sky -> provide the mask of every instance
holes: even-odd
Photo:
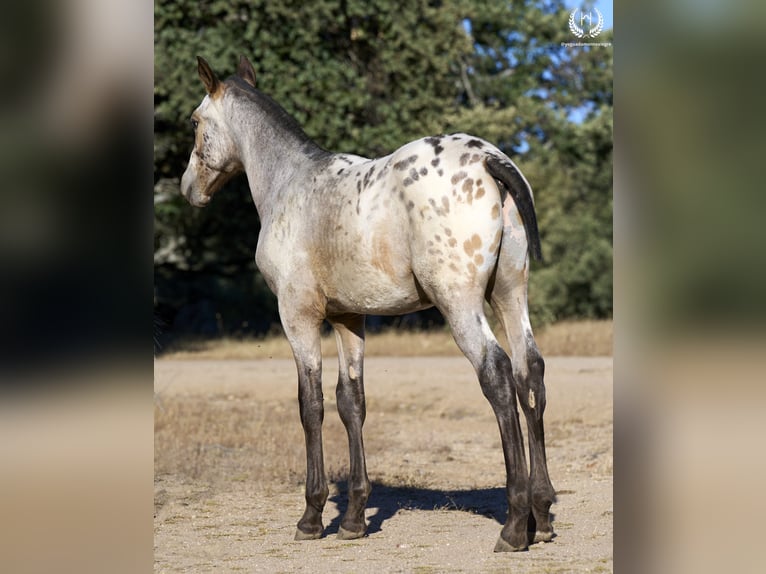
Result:
[[[600,11],[604,18],[604,29],[608,29],[613,28],[613,0],[596,0],[592,6]],[[576,8],[581,8],[587,3],[583,0],[563,0],[569,10]]]

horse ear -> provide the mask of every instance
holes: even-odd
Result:
[[[237,75],[253,87],[257,86],[256,85],[255,72],[252,65],[245,55],[240,55],[240,59],[237,71]]]
[[[201,57],[197,55],[198,67],[198,71],[200,78],[205,86],[207,93],[212,97],[217,93],[220,87],[220,82],[208,63]]]

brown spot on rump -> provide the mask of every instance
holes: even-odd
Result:
[[[412,185],[414,182],[412,178],[408,177],[407,177],[403,180],[403,184],[405,187],[408,186]]]
[[[467,148],[468,147],[480,149],[484,146],[483,142],[477,139],[472,139],[466,143]]]
[[[477,191],[476,189],[475,197],[476,199],[480,199],[485,193],[485,189],[482,187],[478,187]]]
[[[470,162],[471,164],[479,162],[481,160],[481,156],[477,154],[473,154],[471,157]]]
[[[428,173],[428,171],[426,167],[421,167],[420,171],[419,172],[421,176],[426,176]]]
[[[457,244],[457,240],[453,237],[451,237],[448,241],[449,246],[451,247],[455,247]]]
[[[436,157],[431,161],[431,165],[434,167],[436,167],[438,166],[440,162],[440,158]]]
[[[472,278],[474,278],[475,277],[477,272],[477,268],[475,264],[471,262],[467,264],[467,269]]]
[[[467,173],[465,171],[461,171],[452,176],[451,181],[452,184],[455,185],[461,180],[466,178],[467,177]]]
[[[417,181],[419,178],[420,177],[416,168],[411,168],[413,169],[410,169],[409,175],[413,180]]]
[[[407,203],[407,210],[410,211],[414,208],[414,202],[411,200],[410,199]]]
[[[465,153],[460,156],[460,164],[461,166],[465,166],[467,163],[470,156],[470,154],[469,153]]]
[[[401,171],[405,170],[408,166],[412,164],[417,160],[418,156],[416,155],[412,155],[405,159],[400,161],[393,164],[393,168],[397,170]]]
[[[449,268],[455,272],[459,272],[459,270],[456,264],[454,263],[450,263]]]
[[[474,261],[476,265],[481,265],[484,261],[484,257],[480,254],[476,253],[474,257]]]
[[[491,211],[491,216],[493,219],[497,219],[500,215],[500,209],[499,204],[495,203]]]
[[[449,228],[444,228],[445,234],[449,237],[453,236],[452,235],[452,230]]]
[[[441,242],[441,236],[439,234],[435,234],[434,238],[436,242]]]
[[[437,173],[440,177],[443,176],[443,169],[439,168],[437,171]]]
[[[474,252],[481,248],[482,244],[481,239],[478,234],[473,234],[471,238],[463,243],[464,250],[469,257],[473,256]]]
[[[462,186],[462,189],[464,193],[468,193],[472,191],[474,180],[471,178],[467,178],[464,182]]]
[[[449,200],[447,196],[443,196],[442,198],[442,202],[443,208],[445,213],[449,213]]]

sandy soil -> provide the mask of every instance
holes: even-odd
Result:
[[[324,515],[325,537],[316,541],[294,542],[295,525],[303,510],[302,485],[297,481],[198,480],[171,472],[159,472],[155,479],[155,572],[418,572],[613,572],[612,426],[612,359],[607,357],[546,358],[547,411],[546,428],[549,469],[558,498],[552,509],[557,536],[552,542],[535,544],[526,552],[499,555],[492,552],[505,516],[504,471],[496,422],[468,362],[463,358],[372,358],[365,362],[368,413],[365,431],[368,471],[374,487],[367,508],[368,536],[356,541],[337,540],[340,513],[345,507],[344,481],[334,481]],[[155,397],[165,408],[176,400],[195,398],[236,402],[240,396],[285,410],[280,423],[292,443],[301,435],[297,411],[295,366],[291,359],[248,361],[158,360],[155,367]],[[343,432],[333,405],[337,365],[330,359],[324,365],[325,417],[326,436]],[[346,452],[331,452],[325,446],[326,459],[346,460]],[[285,444],[285,448],[303,448],[303,444]],[[232,456],[247,457],[245,449]]]

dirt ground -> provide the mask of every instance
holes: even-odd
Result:
[[[368,405],[365,432],[368,472],[374,487],[367,507],[368,535],[360,540],[340,541],[336,535],[345,501],[346,439],[334,405],[335,359],[327,359],[324,366],[325,423],[325,458],[332,492],[324,513],[325,536],[318,541],[294,542],[295,525],[303,510],[303,442],[298,415],[296,374],[293,360],[157,360],[155,367],[155,572],[309,572],[313,573],[362,572],[497,572],[540,573],[613,571],[613,454],[612,357],[546,357],[547,412],[546,431],[549,470],[558,498],[552,509],[557,536],[552,542],[534,544],[527,552],[496,554],[492,552],[506,514],[504,468],[497,425],[468,361],[461,357],[370,357],[365,364],[365,385]]]

